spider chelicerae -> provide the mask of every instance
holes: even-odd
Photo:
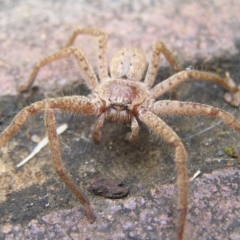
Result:
[[[67,112],[75,114],[97,115],[98,117],[93,130],[93,141],[99,144],[99,132],[103,124],[105,119],[113,123],[130,124],[131,128],[131,132],[126,136],[129,141],[133,141],[137,139],[139,129],[138,120],[144,123],[154,132],[172,146],[175,152],[175,159],[177,174],[178,202],[179,215],[178,220],[178,229],[177,233],[178,239],[182,239],[184,232],[186,220],[188,203],[187,153],[181,140],[178,136],[159,116],[164,115],[201,115],[220,118],[224,123],[235,130],[240,131],[240,122],[236,121],[232,115],[220,109],[208,105],[191,102],[187,102],[172,100],[167,100],[155,101],[158,97],[169,91],[175,91],[177,85],[185,81],[190,78],[199,80],[210,81],[219,85],[228,91],[228,99],[232,106],[238,106],[240,102],[240,89],[229,76],[222,78],[215,74],[191,69],[180,71],[179,67],[171,53],[163,43],[159,41],[153,42],[151,60],[148,65],[144,54],[141,50],[134,48],[124,48],[114,53],[110,63],[110,74],[109,76],[106,53],[107,43],[107,35],[102,31],[98,29],[85,28],[75,30],[64,48],[53,54],[40,60],[33,69],[26,85],[20,87],[20,92],[29,89],[41,68],[53,61],[73,55],[75,56],[87,85],[91,92],[90,96],[69,96],[47,99],[36,102],[21,110],[15,117],[12,122],[0,135],[0,147],[2,147],[20,128],[31,115],[43,112],[45,117],[45,124],[50,147],[53,165],[56,172],[62,180],[76,196],[84,207],[88,220],[92,223],[95,219],[95,215],[87,198],[84,194],[73,182],[64,171],[61,158],[56,128],[55,111]],[[98,54],[99,62],[99,79],[95,74],[92,67],[88,62],[81,49],[72,46],[75,39],[80,34],[88,35],[97,37],[99,42],[99,50]],[[159,60],[162,53],[176,73],[153,87],[158,68]]]

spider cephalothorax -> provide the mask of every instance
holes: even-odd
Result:
[[[136,115],[137,107],[145,101],[149,95],[149,91],[145,88],[144,84],[140,82],[135,82],[127,79],[109,79],[97,87],[96,92],[97,96],[102,102],[105,106],[105,111],[107,119],[113,122],[124,123],[129,123],[132,117],[132,116]]]
[[[234,119],[232,115],[220,109],[207,105],[189,102],[165,100],[155,101],[158,97],[169,91],[175,91],[176,86],[189,78],[210,81],[218,84],[229,92],[228,100],[235,106],[238,106],[240,102],[240,89],[230,77],[222,78],[215,74],[188,69],[180,72],[178,65],[170,52],[163,43],[158,41],[153,44],[152,55],[146,72],[146,60],[142,51],[135,48],[124,48],[114,54],[110,64],[110,76],[108,76],[108,71],[106,55],[107,37],[105,33],[97,29],[83,28],[85,29],[77,29],[70,38],[65,48],[43,59],[37,63],[32,72],[26,85],[20,88],[21,91],[28,89],[33,82],[40,68],[60,58],[66,57],[72,54],[76,57],[80,68],[88,86],[91,91],[91,95],[87,97],[83,96],[74,96],[54,98],[48,99],[34,103],[20,111],[16,116],[13,121],[0,135],[0,148],[17,132],[31,114],[36,114],[43,111],[45,118],[45,122],[54,168],[56,172],[63,181],[82,203],[89,221],[93,222],[95,217],[89,201],[83,193],[64,172],[63,169],[56,130],[55,111],[62,111],[76,114],[97,115],[99,116],[94,126],[93,133],[93,139],[95,143],[99,143],[99,132],[103,124],[105,119],[115,123],[126,124],[131,124],[131,132],[127,135],[127,139],[131,141],[136,140],[139,131],[139,127],[137,119],[141,121],[173,147],[175,151],[175,160],[177,172],[178,202],[179,213],[178,224],[178,239],[182,239],[184,232],[187,213],[188,197],[187,155],[183,144],[175,132],[163,121],[157,115],[203,115],[211,117],[217,117],[230,127],[240,132],[240,123]],[[78,48],[71,46],[78,34],[85,34],[98,37],[99,43],[99,81],[93,71],[82,51]],[[177,73],[153,87],[154,82],[158,68],[159,59],[161,54],[163,54],[172,67]]]

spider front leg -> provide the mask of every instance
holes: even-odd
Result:
[[[107,47],[107,34],[102,31],[98,29],[86,28],[82,28],[84,29],[76,29],[71,36],[65,46],[66,47],[68,47],[72,45],[78,35],[83,35],[81,34],[88,35],[98,37],[99,43],[99,52],[98,56],[99,64],[99,76],[101,80],[110,77],[108,76],[107,59],[106,51]]]
[[[86,215],[90,223],[93,223],[95,219],[95,216],[90,204],[87,198],[83,192],[77,187],[75,185],[73,182],[66,174],[63,170],[63,167],[61,157],[59,144],[58,137],[56,131],[56,123],[53,109],[48,109],[48,107],[45,111],[45,123],[47,130],[47,135],[49,140],[49,144],[51,153],[53,166],[56,172],[60,178],[66,185],[75,195],[79,200],[84,207]]]
[[[169,101],[159,101],[153,104],[153,106],[149,109],[155,114],[162,115],[200,115],[212,117],[216,117],[220,118],[223,122],[231,128],[240,132],[240,122],[237,121],[234,117],[234,116],[218,108],[213,107],[208,105],[190,102],[171,101],[167,100]],[[164,131],[164,128],[160,129],[158,130],[160,131]],[[178,174],[178,177],[180,173],[181,175],[181,170]],[[154,121],[149,120],[149,122],[153,122]]]
[[[79,48],[73,47],[69,47],[61,50],[51,55],[44,58],[37,63],[33,69],[27,82],[25,85],[19,87],[19,91],[21,92],[25,91],[29,89],[33,83],[40,69],[44,66],[49,64],[50,63],[59,59],[67,57],[72,54],[76,57],[77,61],[88,87],[92,90],[97,86],[98,82],[98,80],[92,68],[83,53]]]
[[[187,154],[184,146],[180,139],[177,135],[170,127],[154,114],[150,112],[145,109],[139,109],[139,119],[143,122],[167,142],[175,149],[175,160],[177,172],[178,201],[179,214],[178,223],[178,230],[177,235],[179,240],[183,239],[184,232],[187,214],[188,200],[188,186],[187,163]]]
[[[90,222],[94,221],[95,217],[88,200],[80,189],[76,187],[70,178],[63,172],[63,168],[61,159],[58,140],[56,132],[56,126],[54,114],[55,110],[59,110],[76,114],[86,114],[90,115],[99,114],[99,109],[101,108],[100,103],[91,100],[86,97],[82,96],[72,96],[68,97],[53,98],[41,101],[34,103],[20,111],[15,117],[13,121],[0,135],[0,147],[2,147],[20,128],[23,125],[30,115],[39,113],[44,111],[45,115],[45,124],[46,124],[49,141],[53,162],[53,165],[56,172],[63,181],[70,189],[84,206],[87,217]]]
[[[232,79],[227,75],[225,79],[222,78],[215,74],[211,73],[194,70],[186,70],[177,73],[162,82],[158,84],[154,87],[151,90],[152,95],[155,99],[167,92],[171,90],[181,83],[185,81],[190,78],[196,79],[204,81],[209,81],[215,83],[219,85],[224,89],[228,91],[231,95],[231,105],[236,106],[240,105],[240,86],[236,86],[236,85]]]
[[[212,117],[216,117],[220,118],[223,122],[231,128],[232,128],[240,132],[240,122],[237,121],[234,117],[234,116],[225,111],[218,108],[213,107],[209,105],[202,104],[190,102],[172,101],[167,101],[159,101],[155,103],[154,104],[151,109],[153,113],[157,114],[158,115],[162,114],[169,115],[202,115]]]

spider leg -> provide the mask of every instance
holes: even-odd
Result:
[[[175,158],[177,173],[178,200],[179,215],[178,222],[178,239],[182,239],[183,237],[186,220],[187,213],[188,199],[188,186],[187,163],[187,154],[184,146],[180,139],[174,131],[164,122],[154,114],[149,111],[145,109],[139,109],[139,119],[143,122],[173,147],[175,148]]]
[[[53,163],[54,168],[59,176],[63,181],[72,191],[83,205],[87,216],[89,221],[92,222],[95,220],[94,214],[88,201],[84,194],[76,187],[72,181],[63,171],[59,147],[58,138],[56,132],[56,126],[54,114],[55,110],[61,110],[67,112],[79,114],[86,114],[90,115],[99,114],[99,110],[101,107],[98,102],[92,101],[86,97],[82,96],[72,96],[68,97],[53,98],[41,101],[34,103],[20,111],[15,117],[12,123],[8,126],[4,132],[0,134],[0,148],[17,132],[27,119],[30,115],[39,113],[40,112],[45,112],[45,123],[47,130]]]
[[[72,45],[78,35],[83,35],[81,34],[94,36],[98,37],[99,43],[99,75],[100,79],[108,78],[107,58],[106,52],[107,44],[107,34],[102,31],[98,29],[85,28],[81,29],[76,29],[72,34],[65,46],[66,47],[68,47]]]
[[[93,140],[95,144],[99,144],[100,143],[99,136],[99,132],[101,128],[103,125],[105,119],[105,115],[104,113],[100,115],[100,116],[95,123],[93,131]],[[138,135],[139,130],[139,126],[137,121],[135,117],[133,116],[131,120],[131,132],[127,134],[125,139],[128,141],[132,141],[131,142],[136,140]]]
[[[28,90],[29,88],[33,83],[40,69],[44,66],[49,64],[50,63],[59,59],[67,57],[72,54],[76,57],[78,63],[85,80],[86,80],[87,86],[92,90],[97,86],[98,82],[98,80],[92,68],[83,53],[79,48],[73,47],[69,47],[60,50],[57,52],[44,58],[37,63],[33,69],[27,82],[25,85],[19,87],[19,91],[22,92]]]
[[[0,148],[6,144],[15,133],[19,131],[20,127],[24,124],[28,117],[32,114],[38,113],[44,109],[45,105],[44,101],[39,101],[41,102],[37,102],[21,110],[15,117],[12,122],[0,135]]]
[[[211,73],[194,70],[186,70],[177,73],[160,83],[155,86],[151,89],[151,91],[153,98],[156,98],[171,90],[173,88],[190,78],[196,79],[204,81],[209,81],[217,84],[228,91],[229,91],[232,96],[231,104],[234,106],[238,106],[240,103],[240,87],[235,85],[235,84],[232,79],[230,79],[227,77],[224,79],[215,74]]]
[[[20,127],[23,125],[30,115],[35,114],[36,114],[45,110],[47,103],[49,106],[49,108],[78,114],[87,114],[89,115],[98,114],[98,109],[102,107],[96,102],[92,101],[86,97],[82,96],[69,96],[71,97],[66,97],[52,98],[45,100],[36,102],[27,107],[26,107],[19,112],[15,117],[12,122],[0,135],[0,147],[1,147],[6,144],[5,143],[9,141],[15,133],[19,131]]]
[[[152,53],[151,60],[150,60],[148,68],[144,82],[150,88],[151,88],[155,80],[157,74],[160,57],[161,53],[162,53],[170,64],[176,73],[177,72],[179,71],[179,67],[171,52],[168,49],[163,42],[157,41],[156,43],[155,41],[152,47]]]
[[[152,112],[158,115],[160,114],[179,115],[202,115],[212,117],[216,117],[220,118],[223,122],[231,128],[232,128],[240,132],[240,122],[237,121],[234,117],[234,116],[223,110],[218,108],[213,107],[209,105],[202,104],[190,102],[170,101],[159,101],[155,103],[154,104],[152,108]]]
[[[63,170],[63,168],[60,151],[58,137],[56,131],[56,123],[53,109],[46,108],[45,111],[45,124],[47,129],[47,133],[49,141],[49,143],[52,159],[53,166],[56,172],[61,179],[66,185],[75,195],[79,200],[84,207],[86,215],[88,219],[91,223],[95,221],[95,216],[90,204],[86,196],[85,195],[73,182],[66,174]]]
[[[126,140],[131,142],[136,141],[139,131],[139,126],[137,121],[135,117],[133,116],[131,120],[131,131],[129,134],[128,132],[125,138]]]
[[[100,143],[99,136],[99,132],[101,128],[103,125],[105,119],[105,115],[104,113],[100,115],[100,116],[95,123],[93,131],[93,140],[95,144],[99,144]]]

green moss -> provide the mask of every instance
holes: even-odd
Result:
[[[216,69],[216,74],[221,74],[222,72],[223,71],[219,68]]]
[[[236,151],[235,147],[231,146],[226,146],[224,147],[224,151],[228,156],[232,157],[236,157]]]

